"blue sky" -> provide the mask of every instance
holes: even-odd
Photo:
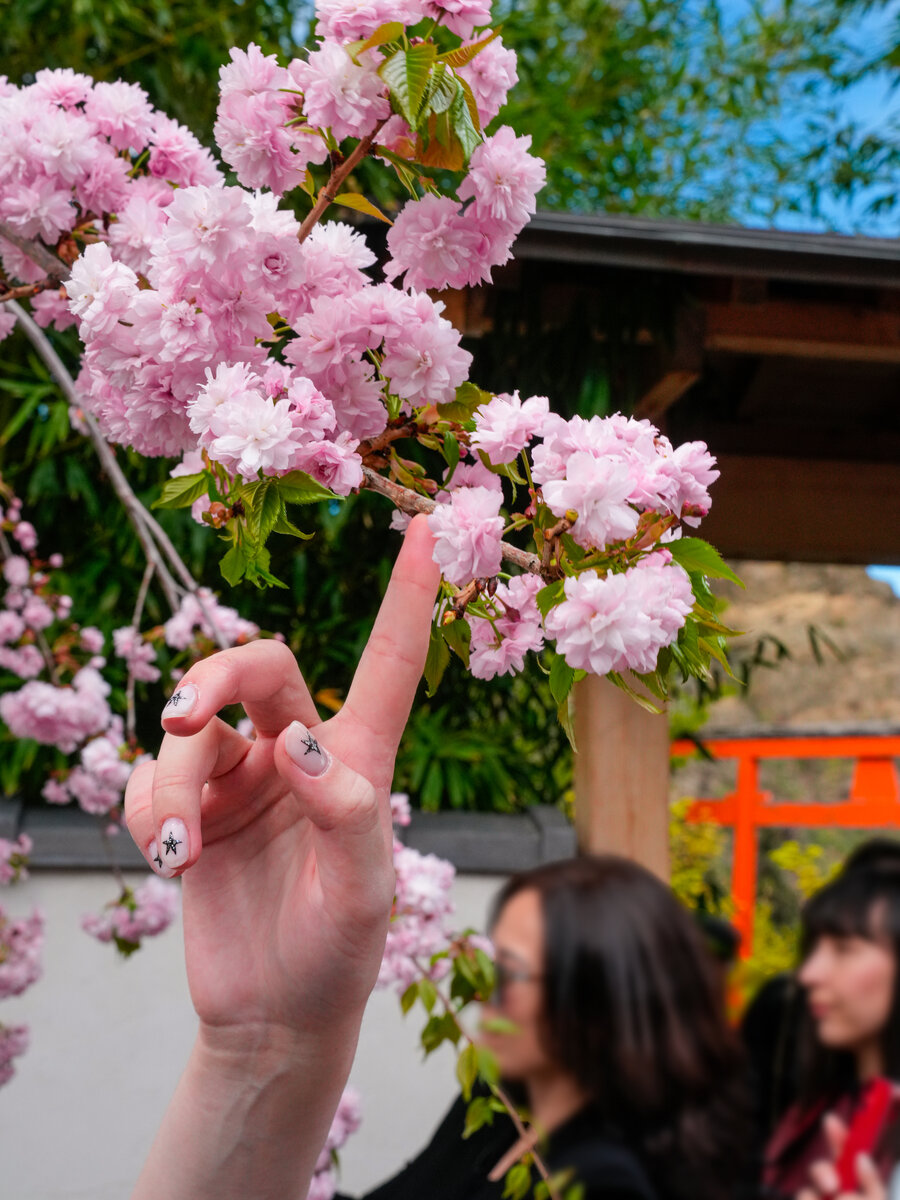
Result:
[[[900,598],[900,567],[894,566],[870,566],[867,570],[867,574],[872,578],[889,583],[892,587],[895,594]]]

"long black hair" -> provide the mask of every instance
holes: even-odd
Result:
[[[842,873],[807,902],[802,915],[801,958],[806,958],[821,937],[859,937],[884,944],[892,950],[896,962],[900,965],[900,858],[899,854],[895,861],[874,855],[870,861],[851,859]],[[856,1086],[855,1061],[851,1052],[826,1047],[817,1039],[811,1015],[804,1010],[799,1035],[799,1102],[809,1105],[851,1090]],[[895,986],[890,1012],[880,1037],[880,1047],[886,1076],[900,1081],[900,987]]]
[[[740,1048],[725,1019],[724,1000],[711,957],[691,916],[656,877],[631,861],[611,856],[587,856],[536,868],[511,878],[496,899],[495,914],[517,893],[534,889],[540,896],[545,929],[543,1026],[546,1048],[591,1097],[600,1128],[617,1134],[639,1157],[661,1195],[678,1200],[717,1200],[731,1196],[745,1162],[747,1138]]]

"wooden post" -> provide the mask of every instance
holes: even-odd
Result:
[[[577,752],[575,759],[575,825],[581,851],[619,854],[635,860],[666,880],[669,872],[668,798],[669,794],[669,733],[667,717],[650,714],[604,678],[589,676],[576,685],[574,703]]]

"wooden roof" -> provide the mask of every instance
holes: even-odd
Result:
[[[900,242],[829,234],[807,234],[615,216],[541,213],[518,238],[515,262],[496,272],[493,285],[468,293],[445,294],[451,317],[475,339],[476,379],[495,368],[498,377],[530,380],[560,402],[553,383],[563,380],[567,394],[580,387],[578,408],[591,411],[590,371],[598,372],[596,411],[609,407],[651,418],[675,441],[702,439],[719,458],[722,473],[702,532],[729,557],[900,564]]]

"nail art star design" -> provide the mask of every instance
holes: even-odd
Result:
[[[302,739],[302,743],[305,747],[304,753],[304,757],[310,753],[321,753],[321,751],[318,743],[311,733],[307,732],[306,736]]]
[[[169,836],[163,843],[166,849],[167,856],[170,853],[177,853],[177,846],[181,844],[181,840],[176,840],[173,833],[170,832]]]
[[[158,866],[158,867],[162,868],[164,864],[163,865],[163,860],[157,851],[156,856],[155,854],[154,860]]]
[[[165,707],[173,707],[177,708],[183,697],[181,690],[177,690],[169,699]]]

